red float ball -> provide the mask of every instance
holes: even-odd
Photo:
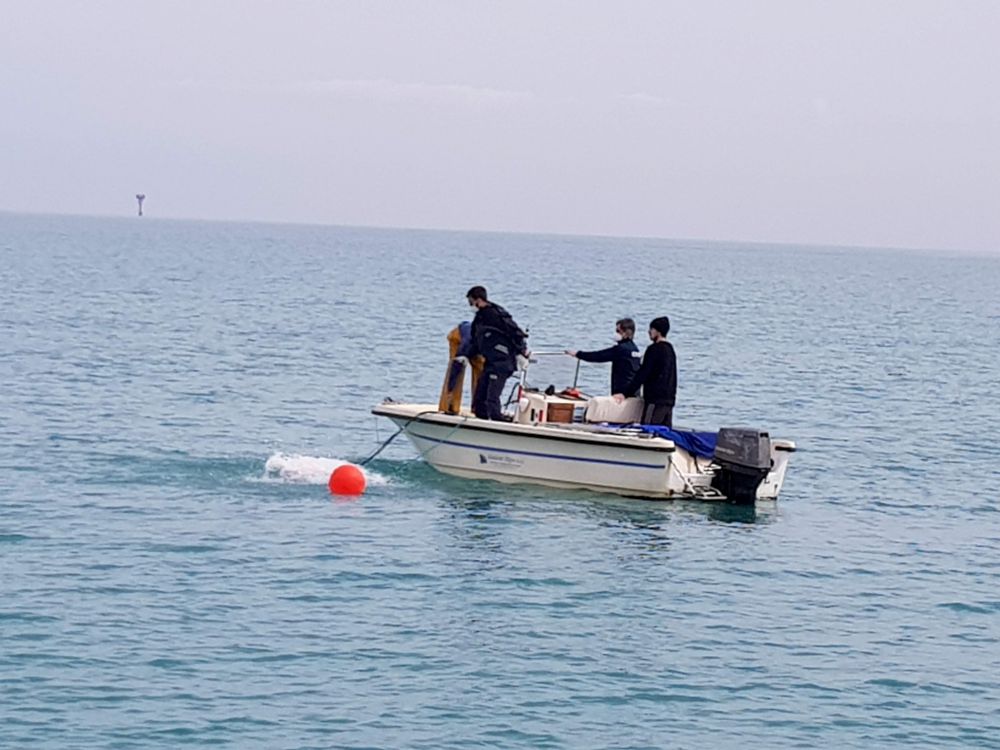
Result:
[[[363,494],[366,488],[366,478],[362,469],[356,465],[347,463],[337,467],[331,474],[328,483],[330,493],[336,495],[357,496]]]

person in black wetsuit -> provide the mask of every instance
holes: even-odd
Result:
[[[654,319],[650,324],[649,333],[652,344],[645,350],[640,368],[625,388],[613,395],[617,402],[621,402],[627,397],[636,395],[641,387],[644,406],[641,424],[672,426],[672,413],[675,402],[677,382],[676,356],[673,347],[666,339],[670,326],[669,318],[665,316]]]
[[[476,416],[483,419],[503,420],[500,399],[506,381],[517,369],[518,357],[527,357],[526,339],[527,335],[515,322],[504,308],[488,300],[486,288],[474,285],[466,294],[469,304],[477,310],[472,324],[469,357],[480,353],[485,359],[485,366],[474,393],[472,408]]]
[[[616,343],[612,346],[604,349],[593,351],[564,350],[566,354],[587,362],[611,362],[611,394],[620,393],[626,388],[635,374],[639,370],[641,355],[633,339],[635,331],[635,322],[630,318],[624,318],[616,321]]]

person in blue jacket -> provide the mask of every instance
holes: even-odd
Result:
[[[633,340],[635,332],[635,322],[630,318],[624,318],[617,321],[615,325],[615,335],[616,343],[612,346],[601,350],[589,351],[565,350],[565,353],[586,362],[611,362],[611,393],[622,393],[641,366],[641,354]]]

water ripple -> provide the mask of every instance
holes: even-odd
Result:
[[[989,491],[1000,479],[995,433],[1000,263],[992,258],[683,242],[11,216],[2,214],[0,337],[0,746],[17,748],[209,746],[280,748],[667,747],[1000,747],[999,536]],[[436,474],[399,440],[370,465],[368,492],[360,499],[334,503],[323,487],[332,467],[367,455],[391,433],[367,411],[386,395],[432,399],[440,387],[446,330],[468,314],[462,293],[480,281],[527,326],[537,347],[598,346],[615,317],[669,314],[682,369],[677,419],[698,426],[757,424],[800,443],[781,502],[747,509],[690,502],[659,504],[588,494],[464,481]],[[607,372],[597,366],[581,370],[585,389],[606,388]],[[559,275],[510,273],[543,260]],[[643,273],[620,274],[622,256]]]

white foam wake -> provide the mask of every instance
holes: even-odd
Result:
[[[349,462],[339,459],[280,453],[270,455],[265,464],[265,480],[289,483],[326,485],[333,470]],[[369,470],[363,469],[369,486],[388,485],[388,478]]]

